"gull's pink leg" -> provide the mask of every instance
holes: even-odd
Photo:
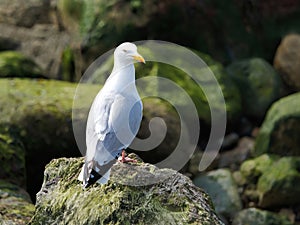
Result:
[[[118,161],[123,163],[132,162],[136,163],[137,161],[138,160],[132,159],[130,158],[125,156],[125,150],[122,150],[122,154],[121,157],[119,157]]]

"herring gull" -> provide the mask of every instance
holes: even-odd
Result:
[[[96,182],[103,184],[107,183],[110,175],[110,169],[114,163],[118,160],[122,162],[130,162],[135,161],[125,156],[124,150],[130,145],[137,133],[141,122],[143,106],[135,84],[135,74],[134,61],[145,63],[144,59],[137,51],[137,47],[133,43],[125,42],[117,47],[114,52],[114,67],[104,86],[95,98],[92,105],[88,116],[86,132],[86,152],[85,161],[78,179],[83,182],[85,189]]]

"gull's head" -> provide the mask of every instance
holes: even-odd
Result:
[[[135,44],[127,42],[123,43],[116,48],[114,52],[114,58],[115,64],[119,64],[121,66],[125,66],[131,64],[132,64],[135,62],[140,62],[145,63],[145,61],[143,57],[137,52],[137,47]]]

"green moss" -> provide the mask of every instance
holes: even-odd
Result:
[[[132,168],[119,164],[116,165],[112,168],[111,179],[107,185],[94,185],[87,189],[83,190],[80,183],[76,180],[83,162],[83,159],[63,159],[52,160],[46,167],[44,184],[41,190],[38,194],[37,203],[37,209],[35,215],[30,224],[32,225],[42,223],[69,224],[165,224],[175,223],[178,224],[182,223],[197,224],[222,224],[210,209],[209,197],[199,189],[192,185],[188,179],[180,176],[173,171],[165,169],[163,172],[158,169],[152,169],[153,172],[150,173],[152,165],[140,163]],[[175,176],[156,184],[145,186],[133,186],[123,185],[119,183],[121,178],[137,182],[144,177],[155,176],[161,176],[158,174],[167,174],[171,172]],[[143,176],[139,175],[143,172]]]
[[[0,53],[0,77],[27,77],[34,78],[43,77],[42,75],[42,71],[37,64],[30,59],[21,54],[22,53],[11,51],[5,51]]]
[[[269,110],[265,119],[262,125],[258,136],[256,140],[255,147],[255,154],[258,155],[268,152],[269,153],[273,153],[281,155],[300,155],[299,147],[300,145],[300,140],[297,135],[300,130],[299,122],[300,116],[300,93],[297,93],[283,98],[274,103]]]

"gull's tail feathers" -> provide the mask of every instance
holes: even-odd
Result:
[[[95,161],[85,162],[85,163],[82,168],[80,173],[78,177],[78,180],[82,182],[84,188],[87,188],[94,184],[94,183],[105,184],[108,182],[112,165],[117,161],[115,160],[113,160],[108,163],[104,165],[101,166],[94,162]]]

